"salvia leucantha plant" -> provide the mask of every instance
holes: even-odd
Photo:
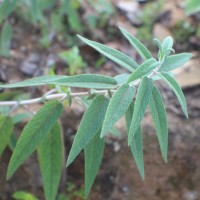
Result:
[[[141,123],[148,105],[149,106],[153,121],[156,131],[162,156],[165,162],[167,162],[168,145],[168,126],[165,106],[160,93],[155,83],[155,80],[162,80],[168,84],[175,94],[179,101],[184,114],[188,118],[186,102],[181,88],[170,71],[179,67],[188,61],[193,55],[189,53],[174,54],[173,45],[173,40],[170,36],[161,41],[154,39],[159,49],[156,59],[154,58],[144,45],[124,29],[119,28],[123,35],[137,51],[143,60],[141,66],[131,58],[121,52],[99,43],[87,39],[79,35],[79,39],[125,69],[130,72],[124,74],[120,74],[114,77],[97,74],[83,74],[72,76],[56,75],[46,76],[42,76],[15,83],[0,86],[2,88],[12,88],[29,87],[45,85],[55,85],[55,89],[49,91],[41,97],[33,99],[17,101],[1,101],[0,106],[11,106],[12,109],[18,106],[26,106],[30,104],[45,102],[43,106],[30,120],[25,126],[13,149],[7,172],[7,179],[10,179],[16,171],[31,154],[36,151],[39,159],[39,163],[43,179],[45,196],[46,200],[55,200],[59,182],[61,175],[63,147],[61,129],[59,119],[63,111],[66,100],[69,106],[71,101],[76,100],[87,108],[83,116],[73,142],[67,161],[66,166],[69,166],[80,153],[83,149],[85,158],[85,194],[87,198],[102,161],[105,144],[105,138],[118,120],[125,114],[126,126],[128,134],[128,139],[127,143],[134,157],[137,167],[142,179],[145,177],[143,155],[143,147]],[[11,137],[13,137],[13,129],[16,119],[10,114],[0,116],[0,155],[4,151],[5,147],[10,144]],[[72,92],[72,88],[78,88],[87,88],[89,91],[76,93]],[[63,91],[63,87],[67,89]]]

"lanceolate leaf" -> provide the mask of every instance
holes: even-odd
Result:
[[[105,139],[101,139],[100,136],[100,132],[94,136],[92,140],[88,143],[84,149],[85,159],[85,192],[86,198],[89,194],[94,181],[99,169],[100,165],[102,161],[105,144]]]
[[[182,54],[178,54],[167,57],[159,70],[160,71],[168,71],[173,70],[181,66],[187,62],[192,58],[192,54],[190,53],[180,53]]]
[[[128,84],[123,84],[116,92],[112,97],[108,106],[103,124],[101,133],[101,137],[105,136],[106,134],[114,125],[122,116],[126,111],[128,108],[130,104],[133,99],[134,94],[135,90],[132,86],[131,88]]]
[[[122,28],[120,26],[120,29],[122,33],[128,40],[131,44],[137,51],[144,60],[146,60],[152,58],[152,55],[150,53],[143,44],[139,41],[132,35]]]
[[[117,83],[117,82],[114,78],[102,75],[92,74],[80,74],[82,75],[68,76],[62,76],[58,75],[52,76],[43,76],[31,79],[26,80],[21,82],[5,85],[0,85],[0,87],[5,88],[11,88],[24,87],[31,86],[48,85],[46,84],[53,85],[58,85],[70,87],[90,88],[99,89],[110,89],[116,87]]]
[[[4,150],[8,144],[12,133],[13,131],[13,121],[10,117],[4,116],[0,116],[0,156],[1,156]]]
[[[188,119],[188,117],[187,106],[185,98],[180,86],[179,85],[174,78],[170,76],[167,72],[164,72],[160,73],[160,74],[162,78],[170,87],[174,92],[176,95],[179,101],[182,108],[183,112]]]
[[[136,132],[130,145],[131,150],[136,163],[137,167],[139,171],[140,175],[144,181],[144,169],[143,152],[143,146],[142,135],[141,126],[139,126],[138,130]],[[132,116],[134,111],[134,102],[132,102],[129,107],[127,111],[125,116],[126,120],[126,125],[128,133],[130,128]]]
[[[114,77],[114,78],[117,82],[118,84],[122,84],[126,82],[127,82],[127,80],[130,76],[132,74],[121,74]]]
[[[165,107],[160,93],[156,86],[154,86],[153,89],[152,96],[150,102],[150,108],[152,116],[153,121],[156,129],[158,139],[160,146],[161,151],[163,159],[167,162],[168,144],[168,132],[167,119]]]
[[[53,82],[57,80],[58,79],[64,78],[67,76],[57,75],[54,75],[50,76],[41,76],[34,78],[29,79],[19,82],[3,85],[0,85],[1,88],[17,88],[22,87],[35,86],[44,85],[48,83],[49,82]]]
[[[7,57],[9,56],[9,52],[12,36],[12,26],[8,23],[4,23],[4,24],[1,30],[0,45],[0,55]]]
[[[57,120],[60,116],[63,110],[63,106],[60,102],[56,100],[52,100],[52,101],[47,102],[28,123],[23,130],[20,137],[19,138],[14,151],[10,160],[7,173],[7,179],[9,179],[23,162],[26,160],[43,141],[50,132],[51,130],[54,126]]]
[[[54,84],[59,85],[71,87],[89,88],[100,89],[108,89],[115,88],[117,84],[116,80],[113,78],[108,76],[93,74],[82,74],[80,75],[71,76],[61,79],[60,79],[54,82]]]
[[[38,149],[39,161],[44,184],[45,198],[47,200],[55,200],[56,195],[57,193],[59,181],[61,176],[62,168],[62,143],[61,128],[58,122],[56,124],[52,129],[50,133],[40,145]]]
[[[69,155],[67,162],[67,166],[69,166],[80,152],[92,139],[101,129],[102,125],[105,115],[106,111],[108,106],[109,100],[102,95],[100,95],[96,97],[91,104],[84,114],[80,124],[79,128],[77,132],[71,149]]]
[[[138,64],[132,59],[123,53],[119,51],[109,47],[93,41],[87,39],[79,35],[78,36],[83,42],[92,47],[105,56],[110,59],[114,62],[127,69],[132,72],[138,67]]]
[[[140,125],[145,112],[150,100],[152,92],[153,87],[153,83],[152,79],[146,78],[148,77],[143,77],[139,87],[138,90],[136,98],[134,111],[133,115],[129,132],[128,137],[128,142],[129,146],[130,146],[134,137],[134,136]]]
[[[148,74],[149,73],[159,65],[159,62],[157,61],[155,60],[157,59],[151,58],[147,60],[134,71],[131,75],[128,80],[128,84],[129,83],[137,79],[142,77],[143,76]]]
[[[162,43],[162,49],[163,53],[166,53],[167,50],[172,49],[173,43],[173,38],[171,36],[167,36],[169,37],[166,37]],[[169,55],[169,54],[170,53],[166,54]]]

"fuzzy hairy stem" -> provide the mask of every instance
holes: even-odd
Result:
[[[67,98],[68,96],[68,94],[64,93],[55,94],[51,94],[52,92],[51,90],[41,97],[36,98],[27,100],[15,101],[0,101],[0,106],[10,106],[27,105],[34,104],[43,102],[47,100],[57,99],[59,100],[63,100]],[[89,92],[83,92],[71,93],[70,96],[72,97],[87,96],[91,94],[90,90]],[[107,94],[108,92],[108,90],[100,90],[93,93],[98,94]],[[116,90],[111,90],[112,93],[116,92],[114,91]]]

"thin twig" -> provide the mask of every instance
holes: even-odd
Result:
[[[64,93],[55,94],[51,94],[52,92],[53,91],[49,92],[51,91],[47,92],[46,94],[41,97],[27,100],[15,101],[0,101],[0,106],[9,106],[24,105],[28,105],[42,102],[46,100],[59,99],[59,100],[62,99],[62,100],[66,98],[67,98],[68,94]],[[70,95],[71,97],[82,96],[86,96],[90,94],[89,92],[80,92],[76,93],[71,93]],[[100,91],[95,91],[96,94],[107,94],[107,90],[98,90]],[[110,91],[114,93],[117,90],[112,90]]]

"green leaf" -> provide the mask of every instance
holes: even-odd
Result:
[[[173,45],[173,38],[171,36],[167,36],[169,37],[166,37],[162,43],[162,49],[163,53],[165,53],[170,49],[172,49]],[[170,53],[166,54],[169,55],[169,54]]]
[[[128,136],[128,142],[129,146],[130,146],[133,140],[134,136],[140,125],[145,112],[150,100],[152,94],[153,84],[153,83],[152,79],[146,78],[148,77],[143,77],[141,82],[139,86],[136,98],[134,111],[131,123],[130,130]]]
[[[118,89],[112,97],[108,106],[108,108],[106,112],[105,119],[104,119],[101,133],[101,137],[104,137],[106,134],[114,125],[122,116],[126,111],[128,108],[130,104],[133,99],[134,93],[135,93],[135,89],[127,84],[123,84],[122,86],[118,88]]]
[[[136,132],[130,145],[131,150],[137,166],[139,172],[142,179],[144,180],[144,168],[143,151],[143,146],[142,135],[141,126],[139,126],[138,130]],[[129,132],[131,123],[132,115],[133,117],[134,107],[134,102],[132,102],[129,107],[125,115],[127,131]]]
[[[19,113],[12,116],[12,117],[14,124],[17,124],[25,120],[25,119],[29,119],[31,116],[31,114],[27,112],[23,113]]]
[[[153,87],[152,96],[150,102],[150,108],[152,116],[153,121],[156,129],[158,140],[159,142],[162,155],[163,158],[165,162],[167,162],[168,144],[168,132],[167,119],[165,107],[160,93],[156,86]]]
[[[78,32],[82,32],[83,30],[82,21],[81,23],[81,18],[80,18],[78,10],[73,5],[74,0],[62,0],[62,7],[61,9],[63,14],[67,14],[67,19],[70,25],[70,27],[73,31]]]
[[[13,132],[14,124],[13,126],[13,121],[10,117],[6,116],[0,116],[0,156],[1,156],[4,150],[8,144],[12,133]]]
[[[62,143],[61,128],[59,123],[56,123],[56,124],[53,128],[48,136],[41,144],[38,149],[39,162],[44,184],[45,198],[47,200],[55,200],[61,175],[62,169]]]
[[[1,2],[0,7],[0,24],[2,24],[2,21],[8,17],[14,9],[16,4],[17,0],[3,0],[3,2]]]
[[[137,51],[144,60],[146,60],[152,58],[152,57],[151,53],[147,50],[145,46],[132,35],[129,33],[124,29],[120,27],[120,30],[122,33],[128,40],[131,44]]]
[[[102,161],[105,144],[105,139],[101,139],[100,136],[100,132],[97,134],[96,134],[94,138],[88,143],[84,149],[85,159],[85,194],[87,198],[89,194],[92,186],[94,182],[96,176],[100,167],[100,165]]]
[[[18,200],[38,200],[36,197],[31,194],[27,192],[22,191],[19,191],[15,192],[12,196],[13,199]]]
[[[12,33],[12,26],[8,23],[4,23],[3,27],[2,28],[0,42],[0,55],[7,57],[9,57],[9,53],[11,41]]]
[[[174,78],[170,76],[167,72],[163,72],[161,73],[160,74],[160,75],[162,78],[170,87],[174,92],[178,99],[182,108],[184,115],[185,113],[186,118],[188,118],[187,106],[185,98],[180,86],[179,85]]]
[[[119,84],[123,84],[123,83],[127,82],[127,81],[131,74],[121,74],[114,77],[114,78],[117,82]]]
[[[11,157],[8,168],[7,175],[7,179],[9,179],[23,162],[33,153],[36,148],[40,145],[50,132],[50,130],[51,130],[62,113],[63,109],[63,105],[58,101],[57,100],[53,100],[48,102],[47,102],[28,123],[23,130],[17,142],[16,147]]]
[[[36,86],[44,85],[53,82],[57,81],[59,79],[66,78],[66,76],[60,75],[53,75],[51,76],[41,76],[29,79],[19,82],[9,84],[1,85],[0,86],[2,88],[14,88]]]
[[[190,53],[180,53],[182,54],[178,54],[167,57],[159,70],[160,71],[168,71],[173,70],[181,66],[187,62],[191,59],[193,55]]]
[[[133,82],[131,81],[137,80],[137,79],[142,77],[143,76],[148,74],[149,73],[159,65],[159,63],[156,59],[152,58],[151,58],[147,60],[134,71],[129,78],[127,82],[128,83]]]
[[[80,124],[79,128],[77,132],[69,154],[67,162],[67,166],[69,166],[81,151],[92,139],[100,130],[102,126],[103,121],[105,116],[106,111],[108,106],[109,100],[102,95],[98,95],[92,102],[91,104],[84,114]]]
[[[100,89],[108,89],[115,88],[117,84],[117,82],[114,78],[102,75],[92,74],[80,74],[82,75],[68,76],[62,76],[58,75],[52,76],[43,76],[26,80],[21,82],[10,84],[4,85],[0,85],[0,87],[5,88],[9,88],[26,87],[30,86],[49,85],[57,85],[71,87],[89,88]]]
[[[127,69],[132,72],[138,67],[138,64],[132,59],[123,53],[119,51],[109,47],[93,41],[87,39],[79,35],[78,36],[83,42],[97,50],[99,52],[103,55],[110,59],[114,62]]]
[[[41,16],[41,10],[39,9],[38,0],[30,0],[30,5],[29,10],[30,14],[33,24],[34,24],[36,25]]]
[[[198,0],[187,0],[186,3],[187,1],[186,7],[186,11],[187,15],[190,15],[196,13],[200,11],[200,4]]]
[[[80,75],[71,76],[61,79],[60,79],[54,82],[55,85],[59,85],[71,87],[89,88],[98,89],[111,89],[116,87],[117,83],[115,79],[111,77],[102,75],[92,74],[82,74]]]
[[[16,146],[17,140],[17,138],[14,132],[13,131],[9,139],[8,145],[9,149],[13,152]]]

